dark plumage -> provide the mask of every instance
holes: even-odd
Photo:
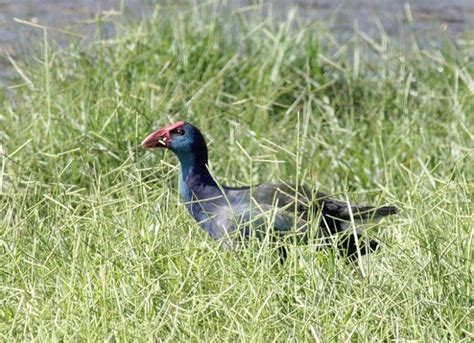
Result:
[[[280,241],[290,238],[299,242],[307,242],[309,238],[317,239],[326,244],[332,244],[334,235],[347,231],[343,238],[335,240],[341,253],[351,258],[358,257],[358,245],[361,256],[376,249],[378,244],[374,239],[366,243],[358,239],[360,232],[357,228],[357,238],[350,224],[353,220],[357,224],[369,221],[377,221],[383,217],[396,213],[398,209],[389,206],[379,207],[349,205],[345,202],[333,199],[320,192],[313,193],[306,185],[297,187],[283,183],[269,183],[256,186],[235,188],[218,185],[207,169],[208,157],[206,142],[200,131],[190,123],[178,122],[165,128],[156,131],[148,136],[142,143],[143,148],[168,148],[176,155],[180,162],[180,187],[181,195],[189,212],[198,223],[204,229],[216,240],[221,241],[227,246],[231,246],[240,241],[238,238],[254,235],[259,238],[270,232],[273,240]],[[281,252],[286,256],[286,249],[281,247]]]

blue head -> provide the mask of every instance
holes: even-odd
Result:
[[[163,148],[171,150],[178,158],[183,163],[200,163],[207,164],[208,160],[207,146],[204,138],[200,131],[196,127],[189,123],[180,121],[152,133],[142,142],[141,146],[145,148]]]

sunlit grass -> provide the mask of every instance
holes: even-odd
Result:
[[[34,58],[14,61],[21,72],[12,82],[14,87],[1,89],[0,134],[0,336],[4,340],[157,340],[237,340],[257,341],[286,340],[472,340],[472,207],[473,185],[472,143],[474,99],[473,62],[468,53],[451,47],[443,51],[403,50],[385,36],[369,39],[359,35],[342,44],[324,28],[299,25],[294,17],[279,23],[255,10],[225,13],[212,4],[178,12],[158,8],[148,21],[120,26],[115,39],[101,39],[100,35],[87,47],[72,46],[62,50],[49,40],[41,44],[42,52]],[[305,183],[363,203],[396,204],[401,213],[368,232],[382,243],[380,251],[364,260],[364,272],[336,257],[333,251],[315,252],[312,245],[292,249],[287,265],[275,264],[274,254],[257,247],[235,254],[221,249],[194,223],[177,200],[177,161],[170,153],[142,151],[137,145],[152,129],[184,118],[201,128],[209,142],[212,172],[224,184],[238,185],[280,180]]]

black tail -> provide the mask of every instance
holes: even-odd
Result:
[[[352,210],[354,219],[359,220],[375,219],[395,214],[399,211],[395,206],[387,206],[379,207],[365,206],[361,207],[353,206],[351,210]]]
[[[384,206],[380,207],[370,206],[362,206],[352,205],[348,206],[348,203],[343,201],[337,200],[330,197],[323,193],[318,193],[316,202],[314,208],[317,211],[321,211],[324,216],[332,217],[333,218],[347,221],[353,218],[356,220],[366,220],[375,219],[397,213],[397,208],[393,206]]]
[[[376,217],[383,217],[398,213],[398,209],[396,207],[392,206],[385,206],[383,207],[377,208],[375,212]]]

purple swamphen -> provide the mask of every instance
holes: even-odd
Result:
[[[333,199],[320,192],[313,192],[306,186],[294,186],[283,183],[270,183],[238,188],[222,186],[215,181],[208,169],[208,151],[204,137],[196,127],[189,123],[181,121],[151,133],[141,144],[143,148],[163,148],[171,150],[180,161],[180,193],[190,214],[214,239],[223,242],[224,246],[232,247],[243,238],[251,236],[262,238],[270,232],[272,240],[282,242],[290,237],[298,242],[306,242],[311,238],[320,240],[326,245],[335,242],[341,254],[353,259],[376,249],[378,245],[375,240],[363,241],[359,227],[355,228],[351,223],[358,225],[368,221],[374,221],[397,212],[395,207],[387,206],[379,207],[350,205],[346,202]],[[283,259],[286,258],[286,248],[282,245],[278,246]],[[338,239],[334,238],[339,233],[343,233]]]

